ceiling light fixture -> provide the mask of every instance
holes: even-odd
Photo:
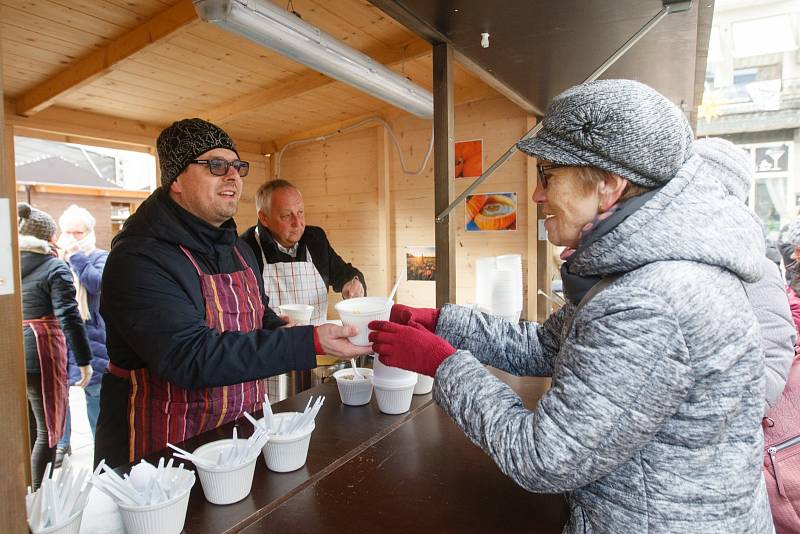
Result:
[[[353,86],[369,94],[422,118],[433,118],[433,98],[431,93],[369,57],[267,0],[194,0],[194,6],[199,17],[204,21],[214,24],[273,50],[328,76]]]

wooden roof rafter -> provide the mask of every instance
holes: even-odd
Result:
[[[341,83],[318,72],[308,69],[307,71],[277,85],[263,88],[243,97],[237,97],[204,114],[205,119],[218,124],[230,121],[242,113],[268,105],[273,105],[282,100],[293,98],[334,83]],[[389,68],[395,68],[406,62],[431,54],[431,46],[426,42],[420,39],[414,39],[400,47],[385,47],[364,52],[370,57]]]
[[[65,69],[45,80],[15,99],[15,110],[18,115],[31,116],[53,105],[60,96],[83,87],[110,70],[114,65],[190,24],[199,21],[191,0],[181,0],[174,5],[166,9],[145,22],[120,36],[108,44],[92,52]]]

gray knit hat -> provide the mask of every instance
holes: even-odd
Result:
[[[560,165],[593,166],[619,175],[633,183],[646,187],[657,187],[669,181],[692,153],[693,134],[690,125],[680,109],[655,90],[641,83],[631,80],[618,79],[589,82],[575,86],[558,95],[548,107],[542,122],[542,128],[537,136],[517,143],[517,147],[528,155]]]
[[[161,132],[157,140],[157,150],[160,163],[162,185],[167,188],[188,165],[190,161],[196,159],[199,155],[216,148],[230,149],[238,154],[234,142],[228,134],[216,125],[198,118],[192,118],[175,122]]]
[[[32,207],[26,203],[18,203],[18,214],[19,218],[18,225],[18,233],[21,235],[26,235],[35,237],[44,241],[51,241],[57,230],[56,222],[50,215],[45,212]]]
[[[795,247],[800,246],[800,219],[795,219],[788,224],[786,229],[781,237],[781,241],[790,244]]]
[[[693,150],[709,165],[711,174],[724,186],[728,193],[743,201],[747,199],[754,176],[754,168],[753,164],[745,151],[729,141],[721,138],[706,138],[695,141]]]

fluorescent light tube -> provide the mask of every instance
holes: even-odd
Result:
[[[433,97],[429,92],[374,60],[267,0],[194,0],[195,9],[200,18],[276,51],[323,74],[353,86],[369,94],[422,118],[433,118]]]

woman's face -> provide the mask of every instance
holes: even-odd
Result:
[[[597,187],[588,189],[577,173],[575,167],[560,167],[545,171],[547,182],[546,189],[539,180],[531,200],[538,204],[542,204],[544,212],[547,217],[544,224],[547,234],[547,239],[554,245],[574,248],[578,247],[581,230],[586,224],[592,221],[599,212],[600,199]]]

